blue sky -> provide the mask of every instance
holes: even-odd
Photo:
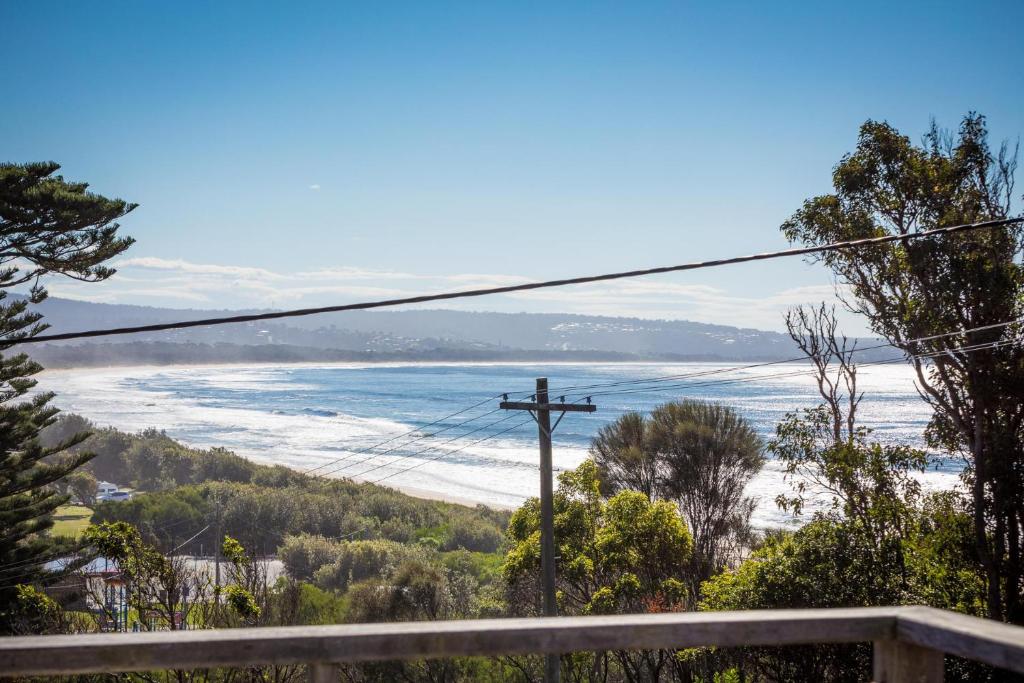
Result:
[[[806,198],[829,190],[830,168],[853,146],[858,125],[868,118],[886,119],[917,139],[933,117],[950,127],[969,109],[987,113],[995,140],[1024,134],[1024,64],[1018,35],[1024,3],[478,3],[34,3],[9,1],[0,6],[4,104],[0,109],[0,157],[12,161],[52,159],[63,164],[65,176],[142,205],[123,224],[138,241],[111,282],[90,286],[54,281],[53,294],[104,301],[207,308],[308,306],[478,285],[619,270],[782,248],[778,225]],[[778,329],[786,306],[830,296],[830,279],[823,269],[792,260],[459,304],[466,308],[600,313],[688,319]]]

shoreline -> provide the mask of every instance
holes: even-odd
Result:
[[[568,385],[636,376],[675,374],[674,368],[703,369],[725,367],[725,363],[573,362],[531,363],[516,361],[458,363],[451,361],[326,362],[274,363],[199,364],[187,366],[144,365],[54,369],[40,373],[38,390],[56,391],[55,405],[67,412],[80,414],[98,425],[133,433],[148,429],[164,430],[179,443],[201,450],[219,446],[256,463],[286,465],[294,473],[416,430],[413,426],[434,421],[438,413],[487,398],[484,391],[522,384],[525,390],[536,374],[559,377]],[[537,492],[535,433],[521,430],[510,437],[473,448],[461,456],[437,455],[440,462],[412,474],[383,480],[377,485],[422,500],[500,510],[516,509]],[[865,374],[864,388],[882,400],[865,403],[866,422],[878,427],[881,440],[917,443],[928,416],[913,390],[913,377],[902,367],[888,366]],[[813,399],[814,389],[808,378],[776,381],[768,371],[744,373],[744,384],[709,395],[708,400],[731,402],[746,412],[763,433],[769,435],[782,411]],[[632,394],[603,406],[597,420],[581,423],[559,443],[557,466],[570,469],[586,456],[590,434],[624,409],[648,409],[669,396]],[[755,519],[765,528],[789,524],[771,502],[787,485],[780,473],[768,466],[751,484],[751,494],[760,500]],[[953,468],[943,462],[924,477],[932,488],[950,488]],[[436,386],[452,382],[453,405],[436,408]],[[338,475],[360,484],[361,470],[339,468]],[[316,407],[332,409],[330,414],[309,411]],[[402,474],[390,468],[376,475]],[[379,470],[392,461],[379,459]]]
[[[505,366],[516,367],[543,366],[667,366],[676,365],[733,365],[737,363],[759,363],[763,361],[707,361],[542,361],[481,361],[477,360],[461,361],[408,361],[291,361],[211,363],[181,363],[125,365],[87,366],[45,368],[35,376],[39,377],[58,374],[85,372],[120,372],[143,371],[150,372],[170,369],[183,370],[206,369],[265,368],[285,367],[309,369],[326,368],[348,368],[352,369],[414,367],[462,367],[466,366],[485,367]],[[803,365],[799,360],[789,363],[775,363],[775,365]]]
[[[479,506],[498,511],[515,511],[518,506],[508,506],[490,503],[486,503],[463,497],[450,495],[426,489],[406,486],[388,486],[381,484],[374,484],[383,488],[389,488],[414,498],[463,506],[472,508]],[[354,479],[353,481],[360,484],[369,483]]]

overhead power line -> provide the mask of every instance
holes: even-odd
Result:
[[[453,438],[439,445],[425,448],[355,474],[345,475],[345,477],[354,480],[376,470],[392,467],[401,461],[433,451],[439,453],[407,467],[373,480],[363,480],[363,483],[376,484],[409,471],[419,468],[443,458],[510,432],[530,422],[531,418],[495,433],[491,434],[452,450],[443,450],[438,446],[443,446],[475,433],[504,422],[509,418],[504,418]],[[800,376],[809,376],[814,374],[813,370],[801,369],[751,377],[718,379],[706,381],[671,384],[656,387],[628,388],[593,393],[568,402],[572,404],[577,404],[594,396],[624,394],[643,392],[658,392],[677,389],[686,389],[737,383],[744,383]],[[1016,337],[1012,339],[968,345],[937,351],[915,354],[916,358],[927,358],[951,352],[969,353],[1002,347],[1024,341],[1024,337]],[[884,365],[906,361],[903,357],[861,364],[865,366]],[[944,335],[932,335],[929,339],[972,331],[965,330]],[[340,470],[335,470],[322,476],[333,474]],[[994,326],[985,326],[978,329],[988,329]],[[347,469],[347,465],[339,469]]]
[[[413,444],[428,439],[433,438],[442,433],[460,427],[496,413],[500,409],[493,409],[485,413],[454,424],[432,433],[425,433],[418,437],[399,444],[382,451],[373,451],[369,448],[356,451],[349,455],[338,458],[326,465],[334,465],[345,461],[360,454],[368,454],[364,457],[354,462],[347,462],[315,476],[328,476],[359,465],[409,447]],[[454,440],[462,437],[457,435]]]
[[[450,455],[460,452],[472,446],[476,445],[505,434],[523,426],[530,422],[534,418],[529,418],[503,430],[472,442],[454,450],[446,451],[435,457],[426,459],[416,464],[366,483],[375,485],[393,477],[418,468],[444,457]]]
[[[551,390],[553,395],[575,393],[584,390],[626,385],[644,384],[720,374],[743,370],[800,362],[808,360],[806,355],[780,360],[758,362],[745,365],[711,369],[687,373],[661,376],[644,379],[632,379],[582,385],[560,387]],[[842,353],[850,355],[885,348],[892,348],[904,351],[903,346],[937,340],[943,338],[1007,327],[1011,325],[1024,322],[1024,317],[1008,321],[985,325],[967,329],[930,335],[906,340],[900,344],[888,342],[862,347],[853,347]],[[907,358],[920,357],[920,354],[908,354]],[[960,350],[964,347],[953,347],[947,350],[954,351]],[[901,361],[906,359],[902,356],[894,360]]]
[[[206,531],[212,526],[212,524],[208,524],[201,529],[188,539],[177,546],[168,553],[168,555],[172,555],[183,547],[197,538]]]
[[[506,286],[474,289],[350,304],[184,321],[137,326],[102,329],[34,336],[7,342],[14,345],[159,331],[296,317],[327,313],[370,309],[491,295],[598,282],[685,271],[794,256],[824,253],[901,241],[907,241],[990,228],[1001,227],[1024,222],[1024,216],[959,225],[913,233],[881,236],[837,242],[819,246],[805,247],[668,266]]]
[[[27,576],[39,573],[39,567],[49,564],[63,563],[57,572],[50,573],[57,573],[64,570],[68,566],[74,563],[79,558],[71,557],[66,558],[59,558],[55,560],[46,561],[34,560],[25,560],[18,562],[11,563],[0,568],[0,573],[10,573],[14,568],[19,570],[14,572],[14,576]],[[13,577],[3,577],[1,578],[8,579]]]
[[[751,382],[812,375],[814,371],[809,369],[799,369],[748,377],[715,379],[696,382],[679,382],[665,384],[670,381],[755,368],[803,360],[805,356],[796,359],[738,366],[688,374],[596,384],[565,387],[560,391],[581,396],[569,403],[577,403],[594,396],[666,391]],[[343,474],[344,477],[356,480],[374,471],[392,467],[401,461],[433,451],[441,451],[439,455],[425,460],[409,469],[415,469],[450,454],[460,452],[471,446],[512,431],[513,427],[453,450],[442,450],[442,447],[507,420],[503,418],[458,435],[440,444],[426,447],[404,455],[394,455],[392,460],[374,465],[360,472]],[[964,345],[934,351],[911,354],[911,358],[929,358],[953,352],[967,353],[997,348],[1021,342],[1021,336],[1006,340]],[[903,343],[909,344],[1009,326],[1023,320],[1016,319],[1009,321],[911,339]],[[425,434],[411,441],[368,456],[354,463],[345,464],[317,476],[329,476],[411,445],[415,442],[430,438],[434,434]],[[907,361],[904,357],[864,363],[861,366],[885,365]],[[496,411],[490,411],[450,426],[456,428],[490,415]],[[407,471],[402,470],[365,483],[376,483]],[[895,345],[887,343],[850,351],[859,351]],[[482,401],[452,414],[457,415],[480,406]],[[619,387],[613,390],[582,392],[578,390]],[[324,465],[341,462],[345,457]],[[637,384],[661,385],[637,387]],[[436,424],[448,418],[442,418],[430,424]],[[395,441],[401,436],[388,440]],[[508,392],[522,394],[526,392]],[[366,453],[369,449],[358,452]],[[415,430],[405,433],[412,434]]]
[[[305,470],[301,473],[307,475],[334,464],[371,451],[379,447],[422,431],[432,426],[437,425],[453,417],[463,414],[495,399],[501,396],[500,394],[493,397],[489,397],[477,403],[421,426],[416,427],[403,433],[346,455]],[[446,427],[431,434],[425,433],[409,442],[394,447],[382,453],[388,453],[400,447],[407,446],[412,443],[453,428],[496,412],[496,409],[466,421]]]
[[[491,410],[445,427],[432,433],[423,430],[475,409],[503,394],[485,399],[436,420],[380,442],[305,470],[302,474],[311,474],[362,455],[367,456],[332,469],[317,476],[329,476],[355,466],[409,447],[414,444],[489,416],[498,410]],[[633,379],[610,382],[561,387],[553,394],[576,394],[584,390],[652,384],[689,379],[802,361],[806,360],[806,355],[795,358],[714,369],[695,372],[642,379]],[[652,391],[676,388],[694,387],[797,376],[808,374],[808,369],[759,376],[755,378],[729,379],[707,382],[674,384],[668,387],[648,387]],[[902,343],[907,345],[976,332],[1001,328],[1024,321],[1023,318],[910,339]],[[400,457],[395,460],[356,474],[344,475],[353,478],[362,476],[374,470],[389,466],[405,459],[433,450],[436,446],[428,447]],[[856,347],[846,351],[851,354],[888,347],[899,348],[894,344],[887,342],[865,347]],[[419,436],[390,447],[386,450],[373,452],[377,448],[413,435],[419,432]],[[476,429],[446,441],[444,445],[481,430]],[[973,350],[974,346],[954,348],[950,351]],[[600,392],[601,395],[627,392]],[[905,360],[901,357],[885,363]],[[524,395],[529,392],[517,392]]]
[[[338,469],[344,469],[381,455],[385,455],[401,448],[406,448],[412,444],[465,425],[498,412],[500,408],[490,410],[481,414],[431,432],[423,431],[430,427],[441,424],[453,417],[459,416],[505,395],[504,393],[490,397],[426,424],[415,427],[405,432],[368,446],[302,471],[301,474],[310,475],[322,469],[364,454],[370,453],[370,456],[355,463],[349,463]],[[383,451],[373,452],[377,448],[418,433],[421,434],[407,441],[395,445]],[[339,471],[336,469],[326,474],[330,474]]]
[[[800,376],[812,376],[817,372],[812,369],[802,369],[745,377],[719,379],[696,382],[686,382],[653,386],[626,387],[601,391],[583,393],[575,402],[598,396],[653,392],[740,383],[757,382],[766,380]],[[1024,337],[1015,337],[1010,339],[963,346],[911,355],[910,357],[921,359],[931,358],[954,352],[969,353],[999,348],[1024,342]],[[879,361],[862,363],[857,367],[868,367],[907,362],[907,358],[901,357]],[[731,370],[745,369],[741,366]]]
[[[511,418],[507,416],[498,420],[480,426],[433,446],[428,447],[403,456],[392,456],[396,458],[387,463],[377,465],[363,471],[353,474],[347,474],[346,477],[353,478],[359,477],[386,466],[392,465],[398,462],[415,456],[416,455],[434,450],[470,435],[484,430],[492,426],[506,421]],[[362,463],[372,459],[377,456],[371,456],[365,460],[355,463],[346,464],[336,469],[324,473],[320,476],[328,476]]]
[[[433,451],[439,454],[366,483],[377,484],[396,476],[416,469],[508,433],[527,424],[530,418],[452,450],[441,450],[442,447],[511,419],[512,413],[508,417],[494,421],[450,439],[436,446],[428,447],[377,465],[348,477],[354,479],[384,468],[392,468],[401,461]],[[729,378],[697,382],[688,382],[651,387],[627,387],[591,393],[572,402],[577,403],[593,396],[625,394],[649,391],[653,392],[757,381],[798,376],[813,375],[813,370],[794,370],[753,377]],[[968,353],[998,348],[1024,341],[1024,337],[1015,337],[1010,339],[967,345],[915,354],[910,357],[927,358],[955,352]],[[1002,327],[1022,321],[1014,320],[1005,322],[908,340],[908,344],[978,331]],[[32,575],[36,572],[21,569],[22,565],[37,564],[37,560],[23,560],[0,566],[0,572],[15,572],[2,578],[8,581]],[[661,383],[667,380],[684,378],[688,375],[677,375],[645,380],[631,380],[601,385],[585,385],[585,388],[598,388],[637,383]],[[489,398],[429,424],[437,424],[445,419],[464,413],[493,399]],[[883,365],[904,362],[906,358],[895,358],[866,363],[861,366]],[[767,363],[720,369],[715,372],[727,372],[774,364]],[[189,543],[210,528],[209,524],[171,552],[175,552]],[[491,411],[452,426],[457,427],[487,416],[495,411]],[[326,476],[363,462],[349,464],[318,476]],[[185,519],[158,528],[164,529],[181,524]],[[584,388],[567,386],[566,390]],[[388,441],[396,440],[405,435],[400,435]],[[413,441],[433,436],[425,435]]]
[[[0,565],[0,574],[8,571],[13,568],[32,565],[39,566],[52,562],[57,563],[65,562],[65,566],[76,561],[78,558],[74,556],[67,556],[51,560],[41,560],[37,558],[26,559],[4,565]],[[163,531],[182,524],[194,522],[188,518],[173,522],[158,526],[148,526],[148,530],[152,533],[159,531]]]

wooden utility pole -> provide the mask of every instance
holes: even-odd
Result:
[[[216,602],[220,601],[219,591],[221,584],[221,555],[223,542],[222,529],[222,508],[219,493],[214,493],[215,517],[214,553],[215,575],[215,590]]]
[[[541,557],[543,592],[543,612],[546,617],[557,617],[556,588],[556,564],[553,513],[553,475],[551,434],[553,430],[550,420],[550,413],[555,410],[561,413],[554,426],[558,424],[566,412],[593,412],[597,409],[587,398],[587,404],[565,404],[563,396],[560,403],[550,403],[547,378],[537,378],[535,402],[510,402],[506,399],[499,404],[500,408],[508,410],[527,410],[537,423],[540,451]],[[545,680],[549,683],[558,683],[560,677],[559,654],[555,653],[545,656]]]

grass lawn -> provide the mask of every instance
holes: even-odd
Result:
[[[56,509],[54,516],[55,522],[51,531],[51,535],[78,538],[88,525],[93,511],[88,507],[76,505],[65,505]]]

